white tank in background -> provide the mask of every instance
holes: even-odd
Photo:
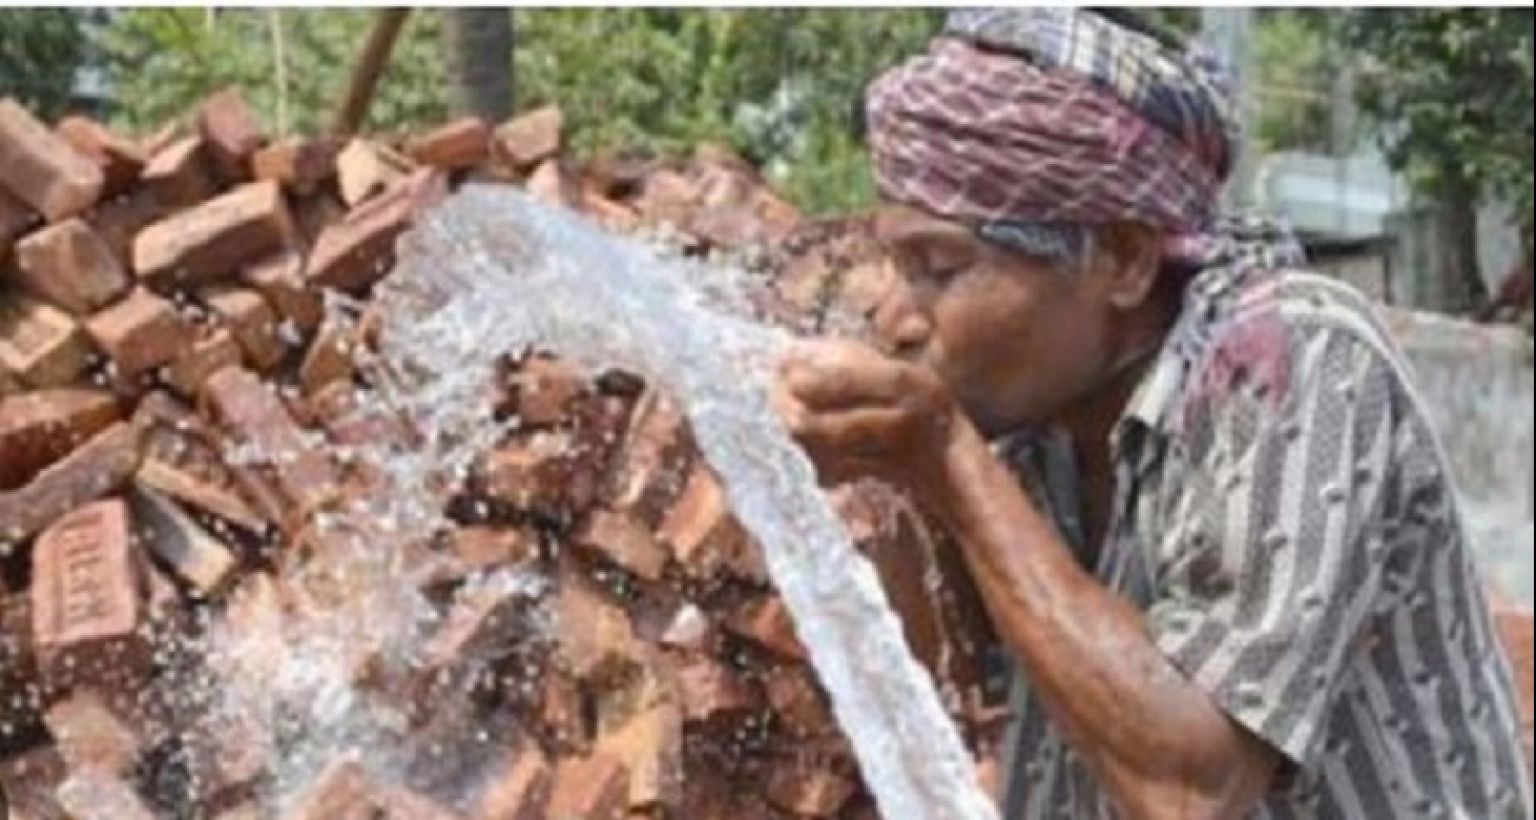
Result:
[[[1528,608],[1533,604],[1533,546],[1536,542],[1536,485],[1533,481],[1533,345],[1528,333],[1517,327],[1477,325],[1442,316],[1387,308],[1382,312],[1413,364],[1421,392],[1436,423],[1458,481],[1474,543],[1482,568],[1496,587]]]

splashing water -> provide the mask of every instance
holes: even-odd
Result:
[[[974,778],[973,764],[926,671],[912,658],[872,566],[855,550],[802,452],[792,443],[767,398],[770,370],[789,334],[752,321],[736,287],[742,274],[660,257],[647,247],[605,233],[569,212],[541,206],[515,190],[471,184],[424,218],[406,242],[399,267],[377,295],[390,329],[383,342],[382,359],[400,364],[402,378],[394,393],[436,446],[421,449],[459,471],[483,445],[489,413],[471,401],[501,354],[531,348],[548,349],[593,367],[618,367],[641,375],[674,395],[684,407],[703,453],[719,474],[735,513],[763,546],[769,570],[788,607],[884,816],[924,820],[994,818],[997,812]],[[698,287],[704,278],[720,287]]]

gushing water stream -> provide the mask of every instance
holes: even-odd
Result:
[[[767,566],[792,615],[883,816],[905,820],[970,820],[996,817],[996,810],[975,781],[973,764],[926,671],[912,658],[872,566],[856,552],[802,452],[791,442],[768,401],[768,377],[788,334],[751,321],[729,287],[730,270],[701,270],[691,262],[665,259],[643,245],[611,236],[569,212],[545,207],[511,189],[471,185],[424,218],[405,247],[400,265],[380,295],[391,331],[384,340],[383,357],[462,385],[483,384],[498,355],[531,347],[548,349],[592,366],[617,367],[637,373],[673,394],[685,409],[704,456],[720,475],[735,513],[763,546]],[[440,392],[406,399],[434,416],[427,432],[441,443],[473,443],[477,421],[467,387],[458,398]],[[467,448],[446,445],[425,448],[435,459]],[[442,411],[457,399],[463,409],[447,420]],[[694,282],[706,278],[728,286],[704,290]]]

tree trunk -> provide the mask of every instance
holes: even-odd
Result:
[[[1423,307],[1455,315],[1465,315],[1477,311],[1487,303],[1488,291],[1481,275],[1478,253],[1476,189],[1465,182],[1453,182],[1445,187],[1437,212],[1437,250],[1433,274],[1435,281],[1433,302]]]
[[[514,82],[512,65],[514,41],[512,11],[506,8],[447,8],[444,31],[446,59],[452,91],[452,101],[457,114],[477,116],[493,124],[506,120],[514,110]]]

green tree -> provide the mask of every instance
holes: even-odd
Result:
[[[0,8],[0,97],[13,97],[41,117],[51,120],[64,112],[69,102],[76,71],[86,55],[79,12],[71,9],[39,9],[19,7]]]
[[[199,8],[139,8],[120,11],[102,39],[113,78],[119,124],[142,134],[185,115],[201,98],[233,84],[274,128],[280,107],[286,111],[289,132],[318,134],[328,127],[345,91],[348,76],[373,19],[373,11],[359,9],[215,10]],[[413,13],[398,41],[369,113],[368,128],[375,131],[395,131],[438,123],[448,116],[447,84],[441,44],[439,12]]]
[[[1533,9],[1461,9],[1363,10],[1348,11],[1338,34],[1344,47],[1361,50],[1367,62],[1357,84],[1360,107],[1381,125],[1381,142],[1391,165],[1405,173],[1415,191],[1438,203],[1443,304],[1432,306],[1456,313],[1476,308],[1487,298],[1476,253],[1476,207],[1494,196],[1514,203],[1522,231],[1528,239],[1532,229],[1533,133]]]

